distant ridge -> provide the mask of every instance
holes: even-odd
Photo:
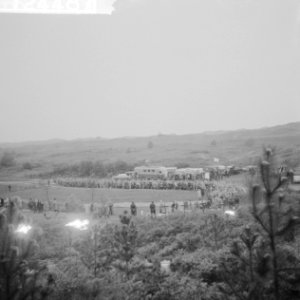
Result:
[[[178,135],[174,134],[160,134],[146,137],[88,138],[69,140],[55,139],[42,141],[15,143],[0,143],[0,155],[5,151],[13,151],[16,155],[18,166],[25,162],[35,163],[46,168],[51,168],[56,165],[67,164],[77,164],[83,161],[100,161],[104,163],[113,162],[120,160],[128,163],[141,164],[146,161],[154,165],[174,166],[179,163],[184,163],[196,167],[214,164],[214,158],[218,158],[220,164],[232,164],[236,165],[255,164],[262,151],[263,146],[275,146],[280,160],[295,165],[300,164],[300,122],[255,129],[243,129],[228,131],[212,131],[199,133]]]
[[[289,128],[297,129],[295,130],[300,130],[300,121],[298,122],[293,122],[285,124],[281,124],[273,126],[266,126],[258,128],[251,129],[245,128],[236,129],[232,130],[219,130],[205,131],[197,133],[193,133],[179,134],[175,133],[167,134],[160,133],[156,135],[144,136],[124,136],[108,138],[106,137],[81,137],[73,139],[65,139],[57,138],[42,140],[21,141],[17,142],[0,142],[0,147],[6,146],[11,147],[15,145],[19,145],[42,144],[46,144],[66,142],[90,141],[97,139],[98,140],[107,140],[126,139],[149,138],[160,136],[180,136],[203,135],[214,135],[243,132],[247,131],[251,132],[256,131],[275,130],[281,128],[285,129]]]

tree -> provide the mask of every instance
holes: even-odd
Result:
[[[284,191],[283,189],[287,182],[287,178],[281,176],[276,172],[277,167],[275,161],[274,149],[268,148],[264,151],[264,158],[260,163],[260,175],[262,184],[261,186],[257,185],[253,186],[252,195],[253,216],[260,226],[268,240],[271,268],[272,280],[274,299],[279,300],[281,298],[281,290],[280,281],[282,277],[282,269],[286,266],[280,266],[279,259],[279,243],[281,237],[287,238],[287,235],[292,235],[291,239],[294,238],[293,233],[295,225],[299,224],[299,219],[297,218],[293,209],[290,205],[284,206]],[[262,203],[261,207],[258,206]]]
[[[231,250],[232,256],[228,257],[223,265],[225,270],[224,281],[227,285],[228,289],[223,290],[226,295],[231,295],[231,299],[256,299],[269,299],[278,300],[299,299],[300,295],[300,262],[299,258],[293,249],[294,231],[299,222],[291,200],[285,193],[287,180],[277,172],[277,167],[274,153],[274,149],[268,148],[264,152],[263,158],[260,163],[260,176],[257,178],[259,183],[255,183],[251,189],[252,215],[255,221],[249,226],[245,227],[239,239],[233,242]]]
[[[136,226],[128,214],[126,210],[120,217],[121,226],[117,226],[115,230],[114,237],[114,247],[116,256],[119,260],[116,266],[120,271],[125,273],[127,280],[130,275],[130,263],[134,256],[136,251],[137,237],[138,234]]]

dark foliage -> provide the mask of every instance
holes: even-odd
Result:
[[[227,288],[222,290],[228,299],[273,299],[277,300],[300,299],[300,264],[299,253],[297,254],[294,246],[295,238],[295,231],[299,226],[298,211],[296,210],[291,197],[287,196],[285,191],[287,180],[277,173],[277,168],[273,149],[269,148],[265,150],[264,156],[260,163],[260,175],[258,179],[261,184],[253,184],[251,195],[252,205],[252,212],[255,222],[250,226],[244,227],[242,234],[232,244],[230,256],[224,258],[223,264],[224,272],[224,278]]]
[[[34,240],[30,236],[26,236],[22,234],[18,234],[15,230],[19,224],[25,221],[24,217],[18,210],[14,202],[10,202],[6,210],[3,210],[0,216],[0,300],[24,300],[29,299],[33,300],[38,299],[46,299],[51,293],[54,282],[52,276],[47,271],[46,266],[39,265],[34,259],[34,251],[36,247]]]

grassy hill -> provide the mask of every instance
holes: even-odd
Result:
[[[149,164],[171,166],[181,163],[186,163],[194,167],[206,166],[214,164],[214,158],[219,158],[219,164],[245,165],[255,163],[262,152],[262,147],[271,145],[276,147],[280,159],[288,162],[293,165],[297,165],[300,161],[300,122],[278,126],[251,130],[224,131],[185,135],[161,135],[145,137],[128,137],[112,139],[104,139],[100,138],[72,140],[70,141],[58,140],[9,144],[0,144],[0,156],[6,151],[14,152],[17,165],[12,168],[1,168],[0,174],[10,176],[20,171],[22,175],[34,172],[40,172],[52,169],[54,165],[73,164],[87,160],[107,163],[122,160],[128,163],[142,163],[148,160]],[[21,167],[26,161],[39,166],[33,170],[24,172]],[[149,142],[153,144],[149,148]]]

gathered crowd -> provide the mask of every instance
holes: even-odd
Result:
[[[87,178],[87,179],[82,178],[78,179],[74,178],[59,178],[54,180],[54,184],[66,187],[96,188],[106,188],[129,189],[146,189],[169,190],[195,190],[202,189],[211,184],[213,184],[209,181],[199,180],[157,180],[159,179],[151,180],[132,179],[128,180],[100,180]]]
[[[234,208],[238,207],[240,201],[246,194],[246,189],[238,185],[230,184],[226,182],[200,182],[195,191],[195,197],[189,201],[179,202],[174,201],[168,203],[160,201],[152,201],[147,210],[145,204],[132,202],[130,206],[126,207],[127,206],[121,203],[117,204],[112,202],[92,203],[83,203],[79,200],[74,201],[70,200],[64,201],[60,198],[59,202],[56,198],[44,200],[36,199],[23,199],[20,197],[16,196],[5,199],[1,197],[0,207],[4,207],[13,201],[20,209],[28,209],[36,213],[42,213],[53,212],[57,213],[62,212],[66,213],[75,212],[84,212],[91,215],[96,218],[101,217],[108,217],[114,215],[115,208],[119,212],[125,209],[130,210],[132,216],[141,215],[148,215],[153,217],[159,214],[167,214],[179,211],[183,212],[195,210],[203,210],[211,208],[226,208],[224,207]]]

